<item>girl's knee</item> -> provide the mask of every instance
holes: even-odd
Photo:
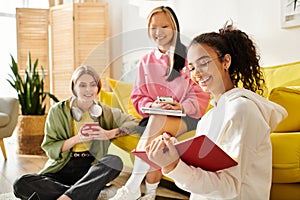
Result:
[[[27,185],[28,181],[35,175],[29,174],[25,174],[27,175],[24,175],[17,179],[15,181],[13,184],[13,186],[14,190],[26,185]]]
[[[16,197],[21,197],[26,193],[28,189],[28,185],[31,181],[31,179],[32,179],[37,175],[31,174],[27,174],[22,176],[21,177],[14,181],[13,186],[13,191]]]
[[[123,163],[120,157],[115,155],[109,154],[104,156],[100,159],[99,163],[105,164],[111,168],[116,169],[114,170],[121,171],[123,168]]]

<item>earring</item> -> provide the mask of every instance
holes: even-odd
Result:
[[[225,66],[224,71],[227,72],[229,68],[226,63],[225,65],[224,68]]]

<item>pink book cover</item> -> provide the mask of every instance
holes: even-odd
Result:
[[[181,159],[183,161],[187,164],[195,167],[199,167],[205,170],[214,172],[234,166],[236,166],[238,163],[225,152],[205,135],[201,135],[193,138],[182,141],[175,144]],[[155,168],[160,170],[160,167],[154,163],[149,160],[145,151],[139,151],[133,150],[132,153],[140,158]]]

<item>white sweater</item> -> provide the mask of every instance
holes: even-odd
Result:
[[[200,168],[189,166],[180,160],[176,168],[172,171],[165,175],[173,179],[177,186],[191,193],[190,200],[215,199],[254,200],[269,200],[272,174],[272,148],[270,140],[270,132],[275,129],[278,123],[287,116],[286,110],[282,107],[248,90],[236,88],[223,94],[216,105],[206,114],[202,118],[199,122],[197,128],[197,135],[206,135],[238,162],[237,166],[215,172],[206,171]]]

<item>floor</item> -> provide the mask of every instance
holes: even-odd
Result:
[[[0,190],[0,194],[8,193],[12,193],[12,185],[15,180],[19,177],[24,174],[37,172],[43,167],[45,162],[47,158],[44,156],[22,155],[16,153],[18,148],[17,141],[15,134],[12,137],[4,139],[6,150],[7,156],[7,160],[5,161],[2,155],[2,151],[0,154],[0,181],[1,185]],[[179,199],[184,200],[188,199],[187,194],[179,190],[174,185],[172,186],[176,188],[169,189],[163,186],[159,186],[157,193],[157,200],[162,200]],[[112,182],[114,184],[118,187],[120,187],[125,184],[130,175],[126,172],[122,172],[119,177]],[[144,192],[144,183],[141,188]],[[1,195],[0,196],[1,200],[2,200]],[[164,185],[164,182],[161,184]]]

